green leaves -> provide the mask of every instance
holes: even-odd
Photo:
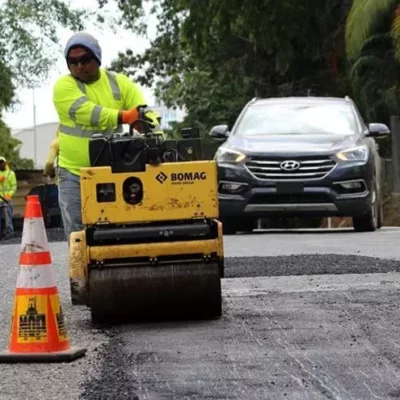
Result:
[[[396,12],[395,16],[393,20],[391,31],[391,37],[393,41],[394,53],[394,57],[399,64],[400,60],[400,5],[396,8]]]
[[[378,120],[388,122],[390,114],[398,113],[399,103],[398,82],[400,54],[400,25],[399,8],[400,2],[396,0],[382,0],[378,1],[370,0],[354,0],[347,19],[346,30],[346,52],[350,64],[349,75],[358,104],[364,116],[370,121]]]
[[[178,105],[185,108],[188,114],[184,123],[199,125],[204,136],[213,124],[226,123],[232,125],[243,107],[256,94],[264,97],[299,94],[307,94],[307,89],[316,83],[320,94],[345,94],[339,72],[346,12],[350,0],[217,0],[154,0],[145,15],[146,1],[119,1],[123,22],[133,30],[145,28],[151,18],[158,17],[157,36],[152,42],[150,48],[142,54],[138,54],[133,47],[112,63],[112,68],[126,73],[141,84],[153,88],[158,98],[170,106]],[[339,60],[337,70],[332,72],[331,59],[334,53]]]
[[[13,168],[33,168],[32,160],[23,160],[19,158],[19,146],[21,142],[12,137],[9,130],[1,119],[1,111],[12,105],[15,100],[15,88],[20,87],[32,87],[42,83],[58,58],[56,50],[60,48],[58,33],[58,29],[62,27],[80,31],[84,26],[83,22],[91,19],[87,12],[70,10],[69,6],[64,1],[58,0],[5,0],[0,3],[0,134],[0,154],[6,156],[11,162]]]
[[[12,102],[14,95],[14,88],[12,84],[12,73],[9,67],[0,61],[0,110],[9,106]],[[0,115],[1,117],[1,112]]]
[[[75,30],[79,30],[83,28],[82,20],[87,14],[81,11],[71,11],[64,2],[56,0],[7,0],[0,7],[0,24],[2,28],[0,32],[0,62],[6,64],[12,72],[12,76],[16,85],[31,87],[43,80],[56,60],[56,49],[59,39],[57,33],[57,29],[62,26]]]
[[[387,121],[390,113],[397,113],[400,105],[398,84],[400,53],[400,0],[172,0],[154,0],[151,7],[146,7],[146,2],[140,0],[119,1],[123,22],[134,31],[146,30],[150,17],[144,13],[146,9],[158,17],[157,36],[145,53],[137,54],[134,48],[119,57],[112,66],[127,73],[142,84],[154,88],[159,99],[170,105],[184,106],[188,114],[185,123],[201,125],[203,136],[215,123],[233,123],[242,108],[257,92],[259,96],[306,95],[309,89],[315,89],[318,95],[341,96],[348,94],[355,99],[364,116],[369,120]]]
[[[347,55],[350,60],[353,60],[359,56],[363,45],[366,40],[380,29],[380,27],[384,22],[386,17],[393,12],[394,8],[397,4],[397,0],[353,0],[353,4],[349,13],[346,26],[346,47]]]
[[[12,169],[29,168],[33,168],[33,161],[31,160],[20,158],[19,153],[19,147],[22,143],[17,139],[11,136],[10,129],[0,119],[0,155],[5,157],[9,163]]]

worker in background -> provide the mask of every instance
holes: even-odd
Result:
[[[7,161],[5,157],[1,156],[0,159],[0,204],[6,206],[6,215],[5,238],[12,236],[14,231],[13,222],[13,206],[12,199],[17,189],[17,182],[15,172],[11,170]],[[2,215],[0,218],[0,229],[4,228],[1,225],[5,221],[2,221]]]
[[[139,116],[138,107],[146,107],[146,100],[140,87],[123,74],[109,71],[102,67],[102,51],[97,40],[88,33],[81,32],[73,35],[67,42],[64,53],[70,74],[62,76],[56,81],[53,91],[53,102],[59,117],[59,133],[58,178],[59,203],[63,221],[64,229],[68,242],[71,232],[82,230],[81,215],[80,178],[80,168],[90,167],[89,150],[89,139],[95,133],[108,133],[122,132],[122,124],[132,124]],[[158,114],[147,109],[145,116],[151,125],[154,134],[164,134],[157,120]]]

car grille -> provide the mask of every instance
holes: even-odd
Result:
[[[327,194],[319,193],[313,193],[295,194],[291,195],[287,194],[276,194],[273,193],[269,194],[256,194],[250,199],[249,204],[314,204],[331,203],[332,201]]]
[[[320,179],[322,178],[332,171],[336,164],[331,158],[318,156],[319,157],[282,157],[278,158],[262,157],[251,157],[245,165],[252,175],[258,179],[271,180],[301,180]],[[281,168],[280,165],[283,161],[291,161],[293,160],[300,163],[300,167],[293,171],[286,171]]]

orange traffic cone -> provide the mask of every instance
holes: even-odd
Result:
[[[27,196],[20,256],[19,261],[20,269],[16,286],[11,326],[11,336],[9,350],[0,354],[0,362],[60,362],[71,361],[82,356],[87,352],[85,348],[71,348],[60,301],[58,289],[55,282],[52,266],[52,260],[42,213],[42,209],[37,195]]]

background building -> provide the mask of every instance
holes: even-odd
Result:
[[[54,140],[59,122],[51,122],[43,124],[36,125],[36,134],[33,126],[21,129],[13,130],[12,133],[13,137],[14,137],[22,142],[20,149],[20,157],[34,160],[34,169],[43,169],[44,165],[51,142]]]
[[[179,122],[183,120],[185,114],[183,110],[181,109],[176,109],[168,108],[163,104],[157,104],[151,107],[152,110],[158,113],[161,117],[161,125],[162,129],[170,129],[171,127],[170,123],[172,122],[179,121]]]

